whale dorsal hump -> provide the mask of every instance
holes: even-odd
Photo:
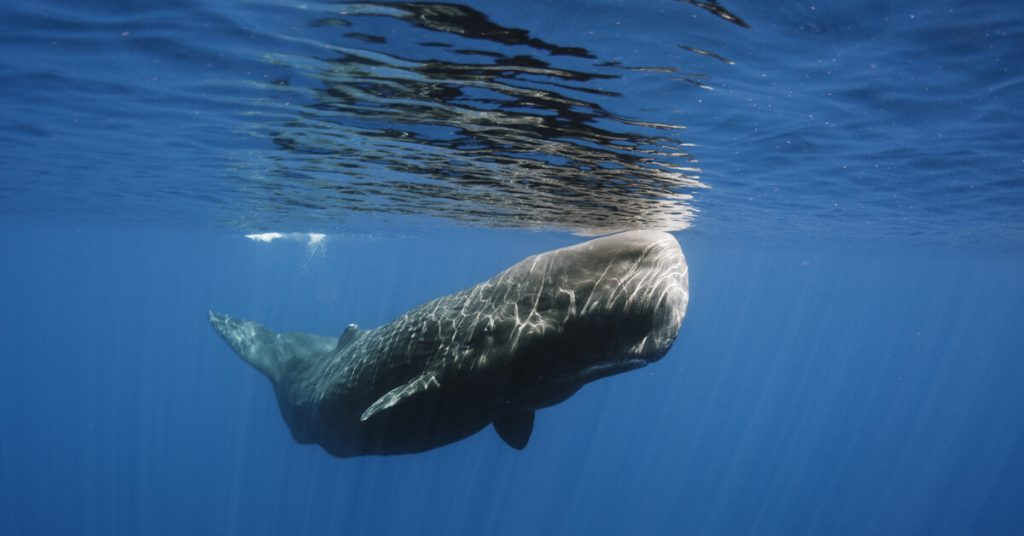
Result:
[[[362,333],[357,324],[349,324],[339,338],[335,350],[339,350],[352,342]]]
[[[424,373],[405,384],[393,389],[381,397],[367,408],[361,416],[360,420],[365,421],[381,411],[391,408],[405,400],[418,394],[440,387],[440,384],[436,376],[433,372],[424,372]]]
[[[518,450],[525,448],[531,436],[535,417],[535,411],[528,411],[526,412],[513,414],[504,416],[494,421],[493,425],[499,436],[510,446]]]

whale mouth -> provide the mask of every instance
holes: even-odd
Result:
[[[587,367],[580,372],[578,377],[584,383],[590,382],[599,379],[646,366],[650,362],[640,358],[627,358],[629,359],[618,360],[599,363]]]

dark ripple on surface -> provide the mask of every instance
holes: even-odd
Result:
[[[349,46],[320,43],[332,53],[320,58],[274,55],[271,60],[290,67],[296,75],[273,84],[276,91],[294,91],[302,105],[292,116],[258,125],[279,149],[265,170],[273,179],[262,184],[267,196],[260,213],[302,207],[329,219],[339,211],[403,213],[435,216],[484,225],[566,229],[587,234],[634,228],[677,230],[688,227],[695,211],[691,203],[695,191],[705,188],[687,142],[680,137],[682,126],[620,115],[609,108],[623,97],[617,86],[628,71],[678,74],[674,67],[633,67],[598,60],[586,48],[549,43],[521,29],[500,26],[478,11],[463,5],[434,3],[345,4],[312,19],[312,26],[345,29],[337,37],[360,41]],[[411,48],[388,40],[398,33],[417,44],[406,57],[390,51]],[[703,75],[695,72],[682,79],[694,85]],[[363,47],[368,43],[381,43],[380,52]]]

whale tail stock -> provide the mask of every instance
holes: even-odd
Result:
[[[329,353],[336,347],[337,339],[302,333],[276,333],[256,322],[232,317],[226,314],[209,311],[209,321],[220,336],[241,358],[265,375],[276,385],[281,378],[284,363],[296,358],[302,360],[315,359]]]

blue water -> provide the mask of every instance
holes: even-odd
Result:
[[[0,533],[22,534],[1023,534],[1024,530],[1024,142],[1024,10],[1012,2],[690,2],[652,1],[301,4],[285,2],[5,2],[0,11]],[[339,459],[292,441],[267,381],[230,352],[205,321],[211,308],[259,320],[276,329],[335,335],[351,322],[374,327],[434,297],[470,286],[530,254],[579,242],[586,236],[639,227],[673,231],[690,265],[691,304],[677,344],[658,364],[590,384],[566,402],[539,412],[529,447],[515,452],[489,429],[458,443],[417,455]],[[270,231],[295,234],[265,244],[244,235]],[[306,232],[328,235],[312,245]]]

